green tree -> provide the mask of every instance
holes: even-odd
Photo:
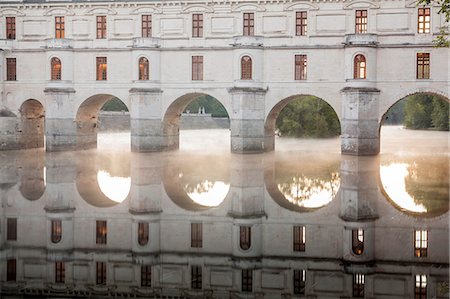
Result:
[[[116,98],[112,98],[112,99],[105,103],[102,108],[101,110],[106,111],[128,111],[128,109],[127,107],[120,99]]]
[[[426,129],[431,127],[431,117],[430,117],[432,109],[432,97],[425,95],[413,95],[406,98],[405,106],[404,111],[405,115],[404,120],[404,124],[405,128],[410,129]]]
[[[449,103],[440,99],[436,97],[433,97],[432,104],[433,102],[433,109],[431,115],[431,120],[433,127],[437,130],[448,131],[449,129],[449,121],[450,123],[449,114]]]
[[[395,125],[399,125],[404,123],[404,110],[405,102],[404,100],[400,100],[390,108],[384,117],[383,124]]]
[[[213,117],[228,117],[228,113],[227,112],[223,105],[217,100],[215,98],[208,95],[203,95],[198,97],[198,98],[194,100],[185,108],[184,113],[187,113],[188,110],[191,113],[197,113],[199,109],[199,107],[204,107],[206,113],[211,113]]]

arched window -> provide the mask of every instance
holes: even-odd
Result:
[[[363,254],[364,248],[364,230],[362,229],[353,229],[352,232],[352,250],[354,254],[359,255]]]
[[[354,79],[366,79],[366,60],[364,55],[359,54],[355,56],[354,61]]]
[[[251,80],[252,78],[252,59],[248,56],[243,56],[241,59],[241,79],[244,80]]]
[[[147,58],[143,57],[142,56],[139,60],[139,80],[149,80],[149,62]]]
[[[149,223],[145,222],[139,222],[138,225],[138,241],[139,245],[143,246],[147,244],[149,240]]]
[[[251,246],[251,226],[240,226],[240,248],[243,250],[248,250]]]
[[[54,58],[51,59],[51,80],[61,80],[61,62],[59,58],[54,57]]]

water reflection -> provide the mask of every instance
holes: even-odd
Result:
[[[120,203],[124,201],[127,197],[129,193],[131,186],[131,177],[123,177],[113,176],[108,172],[104,170],[99,170],[97,174],[97,179],[99,187],[103,194],[113,201]]]
[[[208,206],[212,207],[219,206],[225,199],[228,193],[230,188],[230,184],[222,181],[214,181],[204,180],[195,186],[191,186],[188,184],[184,184],[183,188],[186,192],[189,197],[196,203],[203,206]],[[183,174],[180,172],[180,178],[183,179]]]

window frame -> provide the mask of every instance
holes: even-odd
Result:
[[[204,15],[201,13],[196,13],[192,14],[192,37],[195,38],[203,38],[204,19]]]
[[[16,17],[5,17],[5,21],[6,39],[9,40],[15,40],[16,38]]]
[[[240,64],[241,76],[241,80],[253,80],[253,62],[251,56],[247,55],[243,55],[241,58]],[[247,59],[247,61],[244,60]]]
[[[251,269],[242,269],[241,274],[241,291],[244,292],[252,292],[253,290],[253,270]]]
[[[417,257],[427,257],[428,242],[429,236],[428,231],[426,230],[415,230],[414,233],[414,256]]]
[[[253,12],[246,12],[244,13],[243,14],[243,36],[254,36],[255,34],[254,30],[255,24],[255,13]]]
[[[367,60],[364,54],[359,53],[354,56],[353,63],[354,68],[353,71],[353,79],[359,80],[363,80],[367,79]]]
[[[200,265],[191,265],[191,289],[200,290],[202,289],[202,280],[203,282],[202,275],[202,266]]]
[[[7,241],[17,241],[17,218],[12,218],[8,217],[7,220],[6,226],[7,234]]]
[[[52,57],[51,60],[50,65],[51,63],[51,80],[54,81],[58,81],[62,80],[62,64],[61,59],[60,59],[57,57]],[[59,69],[58,67],[59,65]]]
[[[152,15],[141,15],[141,36],[144,38],[148,38],[152,37]]]
[[[64,39],[65,37],[65,17],[63,16],[55,16],[55,39]]]
[[[62,239],[62,220],[60,219],[52,219],[51,222],[51,241],[54,245],[55,244],[59,243]]]
[[[202,248],[203,246],[203,224],[198,222],[192,222],[191,225],[191,248]]]
[[[147,222],[138,222],[138,243],[140,246],[144,246],[148,244],[149,240],[149,223]]]
[[[6,273],[6,280],[7,282],[12,281],[16,281],[17,279],[17,260],[15,259],[8,259],[6,265],[7,268]]]
[[[151,269],[151,265],[147,265],[141,265],[141,287],[150,287],[152,286],[151,279],[152,272]]]
[[[252,235],[251,231],[252,227],[251,225],[240,225],[239,228],[239,245],[241,250],[246,251],[250,250],[250,249],[252,245]]]
[[[9,57],[11,58],[6,58],[6,80],[4,81],[17,81],[17,59],[14,57]]]
[[[61,261],[57,261],[56,263],[55,261],[55,283],[65,283],[65,262]]]
[[[107,39],[107,15],[99,15],[97,16],[96,17],[96,39]]]
[[[307,31],[308,21],[308,11],[304,10],[306,11],[296,11],[295,13],[296,27],[295,25],[296,31],[296,36],[307,36],[308,30]]]
[[[97,260],[96,265],[96,285],[106,285],[107,275],[107,264],[104,262],[98,262]]]
[[[362,255],[364,252],[364,229],[360,228],[356,228],[358,229],[352,229],[351,233],[352,235],[351,243],[352,247],[352,250],[353,254],[358,255]]]
[[[105,220],[96,220],[96,244],[100,245],[104,245],[107,244],[107,221]]]
[[[293,251],[296,252],[305,252],[306,248],[306,227],[302,225],[297,225],[293,226]]]
[[[193,81],[203,81],[203,67],[204,59],[202,55],[193,55],[191,59],[191,66],[192,70],[191,79]]]
[[[420,7],[422,8],[418,8],[417,13],[418,17],[417,18],[417,33],[420,34],[430,34],[431,32],[431,8],[429,7]],[[420,19],[423,18],[422,20]],[[422,29],[421,27],[422,24]]]
[[[293,293],[296,294],[304,295],[305,294],[306,284],[306,270],[304,269],[296,269],[294,270],[293,271]]]
[[[365,294],[365,275],[361,273],[354,273],[353,276],[353,297],[360,298],[364,298]]]
[[[417,274],[415,275],[414,292],[414,298],[417,299],[427,299],[427,276],[424,274]]]
[[[146,81],[150,80],[150,66],[149,59],[145,57],[140,57],[138,61],[138,80],[141,81]]]
[[[417,52],[416,55],[416,79],[420,80],[424,80],[430,79],[431,70],[430,59],[431,61],[431,56],[429,52]]]
[[[368,10],[366,9],[362,9],[360,10],[355,10],[355,34],[367,34],[368,32]]]
[[[307,55],[305,54],[298,54],[294,55],[294,80],[299,81],[303,81],[307,80]]]
[[[96,57],[96,81],[107,81],[107,57],[105,56],[99,56],[101,57]]]

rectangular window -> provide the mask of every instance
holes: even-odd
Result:
[[[147,38],[152,36],[152,16],[150,15],[142,15],[142,21],[141,25],[142,29],[142,37]]]
[[[56,16],[55,19],[55,38],[57,39],[61,39],[65,38],[65,20],[64,16]]]
[[[106,31],[107,27],[106,20],[106,16],[97,16],[97,39],[106,39],[106,35],[107,33]]]
[[[146,287],[151,287],[151,266],[149,265],[142,265],[141,268],[141,286]]]
[[[15,17],[6,17],[6,39],[13,40],[16,38],[16,26]]]
[[[430,33],[430,8],[419,8],[418,11],[418,33]]]
[[[192,80],[203,80],[203,56],[192,56]]]
[[[63,262],[56,262],[55,265],[55,283],[65,283],[65,263]]]
[[[96,265],[96,284],[99,285],[105,285],[106,283],[106,263],[104,262],[97,262]]]
[[[307,33],[307,12],[305,11],[299,11],[301,12],[296,12],[296,35],[299,36],[305,36]]]
[[[356,10],[355,29],[355,33],[358,34],[363,34],[367,33],[367,23],[368,19],[367,14],[367,10]]]
[[[96,80],[100,81],[105,80],[107,80],[107,58],[105,57],[97,57],[96,60]]]
[[[17,239],[17,218],[7,218],[7,240],[10,241],[16,241]]]
[[[358,274],[353,274],[353,297],[364,297],[365,275],[363,274],[356,273]]]
[[[149,239],[149,223],[147,222],[139,222],[138,225],[138,241],[139,245],[143,246],[147,244]]]
[[[16,259],[8,259],[7,262],[7,281],[16,281]]]
[[[107,244],[107,222],[102,220],[97,220],[96,223],[96,244]]]
[[[194,289],[201,290],[202,288],[202,268],[201,266],[195,265],[196,266],[191,266],[191,288]]]
[[[203,14],[193,14],[192,17],[192,37],[203,37]]]
[[[300,270],[294,270],[293,277],[294,290],[294,294],[305,294],[306,278],[306,271],[302,269],[303,270],[298,269]]]
[[[252,292],[253,276],[253,270],[249,269],[246,269],[242,270],[242,291],[245,292]]]
[[[244,13],[243,16],[243,35],[246,36],[253,36],[254,34],[254,13]]]
[[[61,240],[62,234],[62,224],[61,220],[52,220],[51,223],[51,239],[52,243],[57,243]]]
[[[414,241],[415,239],[414,248],[414,255],[417,257],[427,257],[428,236],[428,234],[426,230],[416,230],[414,233]]]
[[[17,80],[16,69],[16,58],[6,58],[6,80],[9,81],[15,81]]]
[[[305,226],[294,226],[293,231],[293,250],[298,252],[305,251],[305,240],[306,242],[305,235]]]
[[[427,282],[426,275],[415,275],[415,299],[426,299],[427,297]]]
[[[429,79],[430,77],[430,53],[417,53],[417,73],[416,78],[419,79]]]
[[[202,223],[191,223],[191,247],[196,248],[202,248]]]
[[[295,55],[295,80],[306,80],[307,78],[307,55]]]

